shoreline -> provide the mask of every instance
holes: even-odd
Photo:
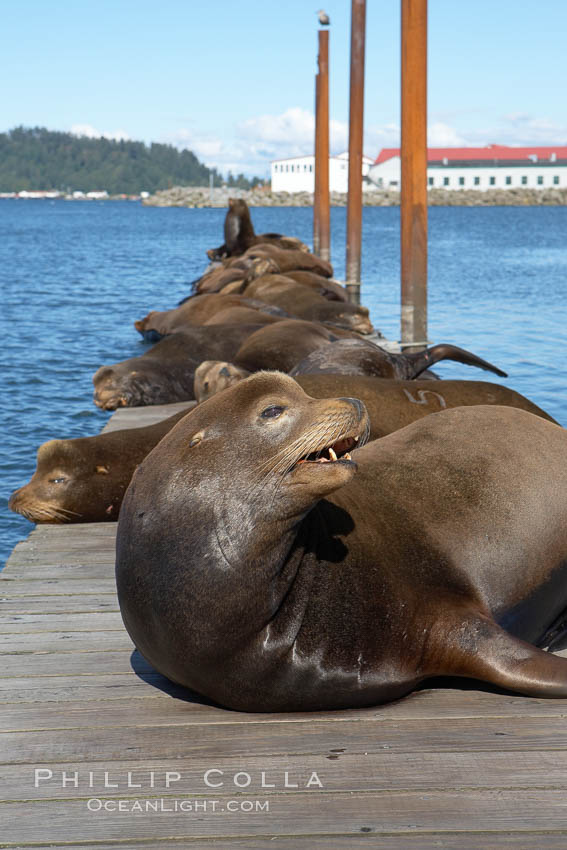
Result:
[[[247,190],[226,187],[210,189],[206,187],[176,187],[165,190],[161,190],[141,200],[144,206],[165,207],[214,208],[227,207],[229,197],[236,197],[244,199],[250,207],[313,207],[313,194],[305,192],[295,193],[280,192],[274,193],[264,187]],[[428,193],[428,206],[567,206],[567,189],[519,189],[502,189],[490,191],[431,189]],[[400,192],[390,191],[363,192],[363,206],[400,206]],[[330,196],[331,207],[347,206],[347,195],[333,192]]]

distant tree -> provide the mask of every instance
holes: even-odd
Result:
[[[153,143],[148,146],[142,142],[83,137],[39,127],[31,128],[17,127],[5,133],[0,133],[0,191],[8,192],[26,189],[47,190],[61,189],[87,191],[106,190],[111,194],[136,194],[143,190],[153,192],[174,185],[207,186],[212,174],[214,187],[222,185],[222,177],[216,169],[209,169],[189,150],[180,150],[170,145]],[[230,185],[239,185],[241,176]]]

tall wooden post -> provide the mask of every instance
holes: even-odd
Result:
[[[320,80],[318,72],[315,77],[315,122],[314,157],[315,161],[314,168],[314,189],[313,212],[313,253],[318,256],[320,255],[320,178],[318,163],[318,155],[317,142],[319,135],[319,98]]]
[[[322,259],[330,260],[330,210],[329,187],[329,85],[328,62],[329,34],[327,30],[318,30],[318,70],[316,89],[315,170],[314,225],[317,220],[319,224],[319,251],[314,250]]]
[[[366,0],[352,0],[351,13],[351,53],[350,86],[349,141],[349,159],[346,236],[346,286],[349,301],[360,305],[362,206],[362,172],[364,93],[365,44]]]
[[[420,351],[427,345],[427,0],[402,0],[401,33],[401,294],[401,335],[402,349],[406,351]]]

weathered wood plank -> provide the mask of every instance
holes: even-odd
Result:
[[[433,794],[412,793],[348,794],[312,792],[299,794],[283,793],[271,796],[257,796],[261,805],[269,804],[269,811],[228,811],[228,804],[212,794],[199,803],[208,805],[206,811],[181,812],[167,811],[155,817],[124,811],[90,813],[86,801],[43,801],[36,803],[7,803],[2,806],[2,839],[5,845],[11,842],[103,841],[116,836],[141,841],[152,838],[217,837],[295,835],[308,842],[313,834],[334,835],[371,834],[374,846],[381,846],[380,838],[384,832],[407,836],[449,830],[455,832],[474,831],[479,839],[479,848],[484,846],[482,827],[489,823],[487,838],[490,843],[492,831],[513,831],[521,835],[521,831],[552,830],[565,832],[566,802],[565,791],[496,791],[485,791],[437,792]],[[161,798],[165,807],[173,807],[173,798]],[[211,807],[214,799],[219,800],[216,813]],[[246,798],[254,807],[255,797]],[[242,801],[235,796],[235,808]]]
[[[52,578],[47,575],[42,578],[30,578],[5,576],[0,582],[0,596],[2,600],[14,597],[21,597],[43,595],[47,598],[54,595],[66,595],[73,596],[81,594],[116,594],[116,583],[113,575],[109,575],[102,578],[90,579],[88,574],[81,577],[70,575]]]
[[[9,576],[4,579],[7,584],[9,580],[27,581],[32,580],[40,580],[44,581],[53,580],[65,581],[74,579],[92,582],[102,579],[112,580],[115,588],[114,573],[114,560],[103,556],[86,555],[75,562],[62,563],[59,559],[54,558],[42,563],[25,563],[11,567]]]
[[[99,650],[104,649],[122,649],[127,648],[134,649],[132,642],[124,629],[97,632],[95,636],[89,632],[47,632],[40,634],[20,634],[0,635],[0,653],[24,653],[37,651],[39,647],[44,652],[58,651],[62,652]]]
[[[377,848],[381,850],[477,850],[502,850],[507,849],[518,850],[564,850],[567,840],[566,832],[491,832],[486,830],[482,832],[421,832],[417,835],[372,833],[342,835],[334,833],[331,845],[329,835],[316,835],[312,834],[295,837],[281,834],[257,838],[248,836],[243,839],[237,836],[226,839],[214,839],[214,850],[275,850],[317,850],[322,847],[326,850],[355,850],[359,848]],[[165,841],[155,840],[143,841],[139,838],[132,842],[127,839],[120,839],[112,843],[85,844],[74,841],[72,847],[94,847],[98,850],[116,850],[121,847],[139,850],[163,850],[164,846],[176,848],[211,848],[211,840],[188,837],[179,839],[167,837]],[[70,844],[50,844],[50,850],[69,850]],[[14,850],[23,850],[31,845],[9,845]]]
[[[131,660],[133,645],[120,650],[99,650],[98,648],[85,651],[74,652],[53,650],[49,651],[39,650],[22,654],[0,654],[0,677],[19,676],[24,672],[29,676],[41,677],[66,674],[72,676],[112,673],[129,673],[132,669]],[[140,671],[151,669],[141,657],[137,657],[136,666]]]
[[[101,630],[118,629],[123,628],[123,622],[118,609],[114,611],[105,611],[73,613],[69,612],[59,613],[38,613],[28,614],[20,613],[0,614],[0,635],[14,634],[19,635],[26,633],[35,634],[45,632],[59,631],[63,623],[68,630],[79,632],[97,632]]]
[[[0,656],[0,666],[4,667],[8,659],[14,662],[0,679],[0,703],[12,703],[16,689],[20,694],[19,706],[0,704],[0,730],[102,727],[131,724],[131,699],[136,698],[136,725],[157,725],[185,723],[188,714],[198,713],[199,722],[221,724],[240,722],[265,723],[305,723],[318,721],[335,722],[344,720],[365,719],[372,722],[416,720],[490,718],[514,722],[516,718],[556,718],[563,721],[567,715],[565,701],[513,698],[481,691],[467,693],[445,689],[420,692],[397,704],[345,711],[272,714],[234,712],[192,699],[188,692],[174,685],[157,673],[137,654],[135,662],[139,677],[131,670],[130,653],[109,652],[105,653],[74,653],[25,656],[22,666],[22,656]],[[31,660],[36,662],[34,676],[29,669]],[[65,702],[63,722],[61,710],[57,702]]]
[[[241,755],[247,757],[318,753],[332,754],[335,750],[361,754],[387,752],[489,752],[496,750],[503,752],[561,750],[567,749],[567,725],[563,718],[518,718],[513,723],[507,718],[486,718],[404,721],[359,719],[336,722],[318,721],[298,723],[237,722],[220,724],[202,723],[197,715],[189,715],[185,724],[168,725],[166,716],[162,726],[137,726],[133,703],[130,726],[106,728],[103,735],[98,728],[1,733],[0,752],[5,763],[104,760],[123,758],[126,752],[133,758],[151,757],[176,758],[193,755],[215,759]]]
[[[150,405],[142,407],[128,408],[121,408],[117,410],[103,428],[102,432],[147,426],[158,422],[173,415],[178,412],[185,410],[190,411],[196,404],[195,400],[186,402],[180,402],[163,405]]]
[[[36,595],[17,595],[17,588],[11,588],[12,593],[8,595],[4,593],[4,587],[0,586],[0,618],[5,618],[9,615],[48,615],[57,614],[60,618],[62,614],[66,615],[81,613],[119,611],[118,601],[115,592],[93,594],[88,592],[81,594],[68,593]]]
[[[431,791],[456,789],[567,788],[567,751],[555,752],[517,752],[511,765],[509,753],[413,753],[409,754],[371,753],[365,756],[342,754],[334,761],[323,755],[264,757],[227,757],[214,764],[202,757],[170,759],[114,760],[109,764],[100,761],[13,765],[0,767],[0,798],[5,801],[69,800],[91,796],[105,797],[172,794],[195,795],[269,794],[284,790],[286,771],[289,782],[310,793],[305,787],[314,771],[325,792],[351,791],[356,792]],[[207,780],[222,785],[212,788],[207,785]],[[238,782],[249,783],[247,788],[238,787]],[[208,777],[211,767],[216,771]],[[242,771],[249,776],[238,776]]]

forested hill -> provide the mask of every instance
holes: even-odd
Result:
[[[202,164],[190,150],[180,151],[171,145],[126,141],[114,141],[103,138],[90,138],[39,128],[19,128],[0,134],[0,192],[15,192],[23,190],[79,190],[83,192],[105,190],[112,194],[134,194],[144,191],[152,192],[175,185],[208,185],[211,170]],[[213,169],[214,185],[221,185],[221,176]]]

